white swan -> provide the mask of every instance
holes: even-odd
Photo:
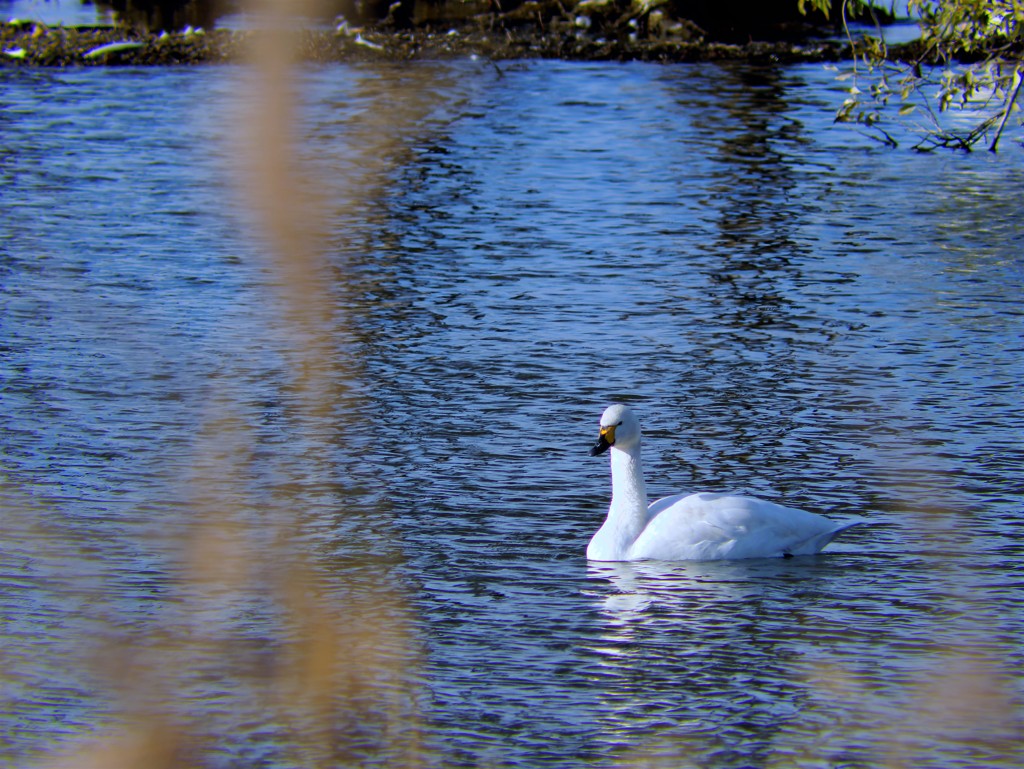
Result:
[[[593,457],[611,449],[612,499],[606,520],[588,544],[587,558],[596,561],[677,560],[708,560],[805,555],[819,552],[840,532],[856,523],[838,524],[819,515],[750,497],[714,493],[681,494],[660,499],[648,505],[641,463],[641,432],[639,422],[629,407],[618,403],[609,407],[601,417],[600,438],[590,452]]]

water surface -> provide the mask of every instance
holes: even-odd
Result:
[[[296,154],[251,151],[252,126],[273,121],[240,68],[0,72],[0,225],[3,523],[0,575],[0,756],[17,765],[87,744],[123,746],[124,734],[170,733],[189,746],[191,766],[549,765],[1013,767],[1020,764],[1022,631],[1022,262],[1021,153],[924,156],[886,149],[830,121],[838,96],[822,68],[471,63],[303,70],[296,84]],[[628,400],[642,416],[649,493],[736,489],[865,524],[818,557],[726,563],[587,564],[583,550],[608,507],[607,461],[586,456],[604,406]],[[290,195],[258,185],[284,167]]]

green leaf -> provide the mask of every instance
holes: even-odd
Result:
[[[84,58],[90,59],[121,52],[145,47],[143,43],[137,42],[123,41],[125,42],[117,42],[108,44],[94,48],[84,54]]]

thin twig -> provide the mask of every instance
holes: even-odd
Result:
[[[846,12],[848,0],[843,0],[841,7],[841,18],[844,32],[851,49],[852,57],[854,86],[856,87],[858,76],[857,63],[858,53],[848,25]]]
[[[997,152],[997,145],[1012,110],[1013,105],[1018,97],[1024,78],[1022,78],[1022,68],[1018,67],[1014,73],[1014,87],[1012,92],[1009,96],[1006,101],[1001,119],[992,142],[988,150],[992,152]]]

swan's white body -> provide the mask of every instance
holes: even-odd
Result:
[[[597,454],[611,448],[612,499],[606,520],[590,542],[587,551],[588,559],[598,561],[675,560],[715,560],[815,554],[820,551],[839,533],[853,524],[838,524],[819,515],[745,496],[705,493],[674,495],[648,504],[641,462],[639,422],[628,407],[618,404],[608,408],[601,418],[601,437],[591,453]]]

